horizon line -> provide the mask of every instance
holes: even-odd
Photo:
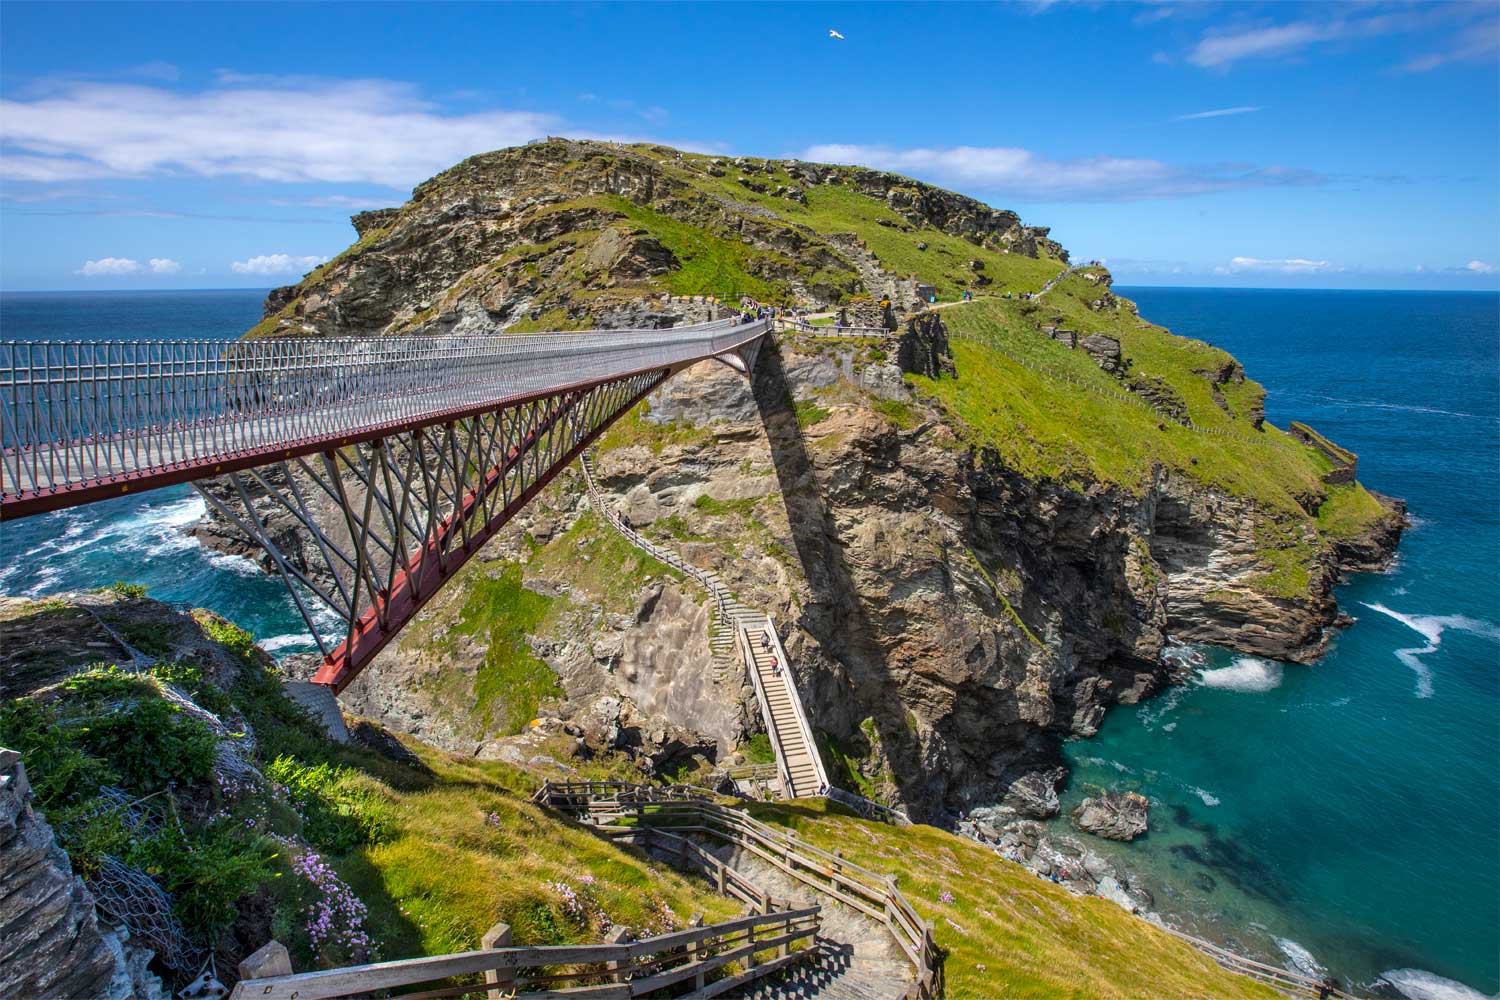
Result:
[[[1169,284],[1129,281],[1113,282],[1112,287],[1173,288],[1203,290],[1248,291],[1407,292],[1411,293],[1500,294],[1500,287],[1469,289],[1431,288],[1382,288],[1303,286],[1200,285]],[[125,293],[146,294],[208,292],[269,292],[282,285],[262,286],[226,286],[171,288],[160,287],[140,288],[0,288],[0,295],[25,294],[114,294]],[[1000,297],[994,295],[982,295],[975,298],[989,298]]]

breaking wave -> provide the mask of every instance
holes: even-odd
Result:
[[[1277,688],[1281,683],[1283,674],[1282,667],[1274,662],[1253,657],[1238,657],[1229,667],[1200,671],[1198,679],[1202,686],[1248,693],[1263,693]]]
[[[1400,969],[1383,972],[1380,977],[1394,987],[1409,1000],[1496,1000],[1496,998],[1482,993],[1461,983],[1423,970],[1413,969]]]
[[[1396,658],[1416,674],[1416,698],[1431,698],[1434,692],[1432,671],[1421,658],[1438,650],[1444,632],[1451,629],[1493,639],[1500,640],[1500,628],[1491,623],[1457,615],[1444,616],[1410,615],[1395,611],[1380,603],[1363,602],[1366,607],[1395,619],[1421,635],[1427,640],[1424,646],[1399,649],[1393,651]]]
[[[1277,937],[1276,944],[1287,960],[1286,967],[1290,971],[1314,978],[1319,978],[1327,974],[1327,969],[1304,947],[1294,940]]]

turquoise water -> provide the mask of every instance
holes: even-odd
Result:
[[[1301,949],[1344,978],[1368,983],[1385,970],[1417,969],[1491,993],[1500,988],[1500,639],[1500,496],[1500,395],[1497,391],[1497,296],[1449,294],[1124,289],[1153,320],[1228,348],[1268,390],[1271,420],[1303,419],[1359,453],[1361,478],[1371,487],[1409,500],[1417,522],[1392,573],[1356,577],[1338,593],[1344,608],[1360,618],[1316,666],[1281,665],[1208,650],[1196,682],[1136,707],[1113,710],[1096,739],[1069,744],[1075,773],[1066,795],[1069,807],[1092,787],[1141,788],[1153,799],[1152,833],[1131,845],[1098,844],[1148,876],[1159,908],[1281,961]],[[210,607],[246,627],[278,653],[313,649],[285,589],[244,560],[207,554],[181,533],[203,508],[191,490],[176,488],[0,526],[0,593],[29,595],[99,586],[119,578],[147,584],[155,597]],[[259,318],[262,291],[0,296],[0,329],[7,338],[236,336]],[[1463,996],[1458,985],[1425,980],[1449,991],[1411,996]]]
[[[1122,288],[1151,320],[1228,349],[1269,389],[1268,417],[1277,424],[1300,418],[1357,452],[1365,485],[1409,501],[1415,522],[1390,573],[1354,577],[1337,593],[1342,607],[1359,618],[1317,665],[1296,667],[1210,650],[1192,685],[1109,715],[1097,738],[1068,745],[1074,772],[1064,803],[1068,809],[1092,787],[1139,788],[1153,800],[1151,834],[1112,853],[1152,879],[1160,911],[1190,915],[1283,962],[1301,949],[1343,978],[1366,984],[1386,970],[1420,969],[1492,994],[1500,987],[1500,560],[1500,401],[1497,397],[1497,297],[1493,295]]]

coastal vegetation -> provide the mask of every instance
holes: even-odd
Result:
[[[510,923],[517,943],[590,943],[616,925],[647,935],[682,927],[693,913],[710,922],[732,918],[741,908],[700,878],[683,875],[530,803],[538,781],[561,774],[556,765],[520,766],[453,755],[358,721],[352,743],[332,743],[298,704],[285,696],[273,664],[244,631],[213,615],[176,616],[172,656],[140,669],[79,661],[56,669],[57,677],[0,708],[0,745],[21,750],[42,811],[80,874],[94,880],[106,865],[137,871],[170,894],[172,918],[194,947],[217,948],[222,970],[272,936],[289,946],[298,970],[472,949],[495,921]],[[893,828],[859,819],[825,803],[749,806],[752,814],[896,877],[925,917],[934,920],[946,956],[947,996],[960,1000],[1006,994],[1037,998],[1102,997],[1259,997],[1268,995],[1108,902],[1074,896],[971,842],[929,827]],[[2,612],[8,639],[22,642],[50,616],[76,606],[64,597],[54,609],[14,600]],[[108,595],[115,616],[160,622],[162,608],[147,598]],[[572,776],[619,776],[619,761],[572,761]]]

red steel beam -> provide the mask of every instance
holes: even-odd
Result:
[[[663,370],[663,376],[624,402],[504,508],[469,538],[468,543],[449,550],[447,559],[437,559],[441,544],[460,528],[467,516],[498,486],[506,472],[525,457],[528,447],[514,447],[502,462],[487,473],[481,487],[468,491],[461,508],[454,511],[418,554],[412,557],[388,593],[374,595],[383,605],[383,616],[372,607],[355,623],[353,640],[347,639],[328,655],[312,681],[332,687],[335,694],[341,693],[447,581],[518,512],[611,425],[674,374],[696,362],[687,362]],[[587,392],[574,393],[572,399],[552,411],[529,436],[532,445]],[[382,617],[389,623],[382,628],[380,621]]]

